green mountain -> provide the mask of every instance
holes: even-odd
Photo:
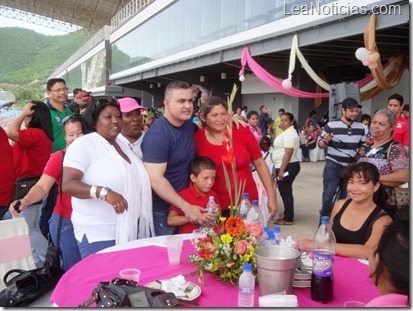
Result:
[[[28,99],[41,99],[37,95],[42,96],[45,91],[45,85],[47,81],[47,77],[53,73],[55,69],[62,64],[84,44],[87,42],[91,35],[84,30],[80,30],[66,35],[58,36],[47,36],[28,29],[15,27],[0,28],[0,87],[15,94],[17,102],[24,101]]]

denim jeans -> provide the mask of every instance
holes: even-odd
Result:
[[[29,229],[30,243],[31,243],[32,251],[33,258],[36,266],[38,268],[42,267],[44,263],[48,247],[48,242],[46,238],[42,234],[40,230],[38,221],[39,217],[40,204],[36,204],[28,206],[23,210],[22,210],[18,217],[20,218],[24,218],[28,225]]]
[[[347,195],[347,184],[343,176],[342,172],[345,167],[334,162],[330,160],[326,160],[326,164],[323,173],[323,185],[322,204],[322,208],[320,211],[320,216],[330,216],[334,202],[333,201],[338,188],[340,192],[339,199],[344,199]]]
[[[81,260],[80,254],[77,241],[74,235],[73,225],[70,219],[62,217],[61,220],[60,243],[60,251],[63,263],[62,267],[64,272],[68,271],[72,266]],[[57,246],[57,235],[59,215],[55,213],[53,213],[50,219],[49,224],[49,230],[53,245]]]
[[[106,248],[111,247],[115,245],[115,240],[97,241],[98,242],[89,243],[88,239],[87,238],[84,234],[81,242],[77,241],[80,254],[82,259],[83,259],[92,254],[94,254]]]
[[[284,220],[290,222],[294,221],[294,205],[293,188],[292,186],[295,179],[299,172],[301,167],[299,162],[293,162],[288,164],[285,170],[289,175],[285,177],[282,181],[278,180],[277,182],[279,191],[284,205]],[[280,169],[275,169],[275,173],[277,177]]]
[[[169,235],[176,234],[178,230],[178,227],[169,226],[167,223],[167,218],[169,211],[164,212],[158,211],[153,211],[153,215],[155,234],[156,236]]]

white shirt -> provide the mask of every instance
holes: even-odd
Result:
[[[276,137],[273,144],[273,151],[271,155],[271,158],[274,163],[274,168],[281,168],[282,160],[285,154],[285,148],[294,148],[293,153],[290,159],[289,163],[296,162],[298,161],[296,154],[299,147],[299,137],[297,132],[293,126],[291,126]]]
[[[125,145],[117,137],[116,141],[122,150],[130,158],[131,164],[124,160],[110,143],[97,133],[93,132],[77,139],[67,149],[63,166],[74,168],[83,172],[82,182],[89,185],[106,186],[120,194],[128,201],[128,211],[117,215],[112,205],[105,201],[98,199],[80,199],[72,196],[72,206],[73,210],[71,219],[73,223],[75,238],[81,242],[84,234],[87,238],[89,243],[108,240],[124,241],[138,239],[138,218],[139,220],[139,231],[148,226],[153,228],[152,211],[152,201],[149,177],[140,159]],[[125,224],[124,218],[135,222]],[[136,227],[131,237],[126,235]],[[123,229],[118,222],[123,221]],[[121,228],[127,232],[120,233]]]
[[[129,140],[124,136],[120,133],[118,135],[119,140],[120,140],[128,146],[141,160],[143,160],[143,156],[141,148],[141,144],[145,133],[142,131],[140,132],[142,133],[141,135],[138,140],[137,140],[133,143],[129,142]]]

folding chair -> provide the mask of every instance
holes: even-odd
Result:
[[[36,268],[32,254],[32,251],[29,234],[29,228],[24,218],[12,218],[14,219],[0,221],[0,291],[6,287],[3,281],[4,276],[10,269],[17,269],[30,270]]]

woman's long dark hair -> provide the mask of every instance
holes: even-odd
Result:
[[[381,274],[387,274],[389,280],[394,288],[396,293],[404,295],[409,295],[410,290],[409,286],[410,282],[409,275],[410,268],[409,233],[409,219],[403,219],[399,220],[396,220],[387,226],[384,230],[374,253],[374,255],[378,255],[378,264],[370,277],[374,277],[374,282],[377,287]]]
[[[83,121],[85,130],[84,134],[86,134],[97,131],[96,130],[95,126],[98,118],[100,114],[107,106],[111,106],[116,107],[119,111],[120,113],[120,106],[116,99],[112,98],[107,99],[103,98],[105,99],[96,99],[94,100],[89,104],[83,117]]]
[[[356,174],[363,177],[366,182],[372,181],[375,186],[380,179],[380,173],[375,165],[368,162],[358,162],[360,163],[351,164],[346,167],[343,171],[343,176],[347,182],[351,178]],[[387,206],[386,202],[388,197],[388,196],[382,185],[380,184],[379,188],[373,195],[373,200],[376,204],[378,206],[387,212],[392,215],[395,212],[393,211],[386,210]]]
[[[38,101],[30,101],[36,105],[33,108],[34,112],[30,121],[27,127],[28,128],[38,128],[43,130],[51,141],[55,141],[54,140],[53,128],[51,118],[50,111],[46,104],[44,102]]]

